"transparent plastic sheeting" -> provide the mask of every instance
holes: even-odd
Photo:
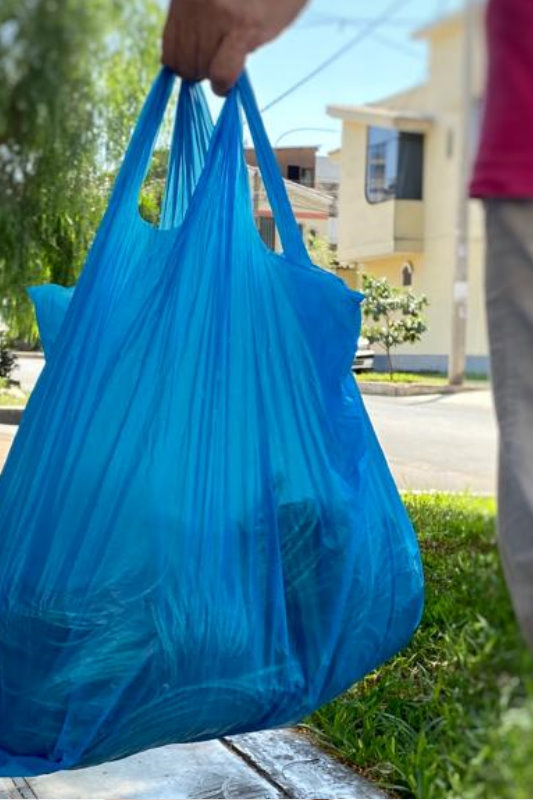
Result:
[[[49,286],[32,289],[47,357],[0,480],[0,775],[28,775],[99,763],[170,742],[188,742],[293,723],[337,695],[406,645],[419,622],[423,600],[423,578],[416,539],[350,372],[359,331],[361,296],[309,261],[246,75],[230,93],[214,129],[200,87],[181,85],[160,227],[154,227],[139,216],[138,198],[175,77],[163,69],[149,94],[120,171],[109,204],[75,291]],[[247,119],[284,251],[276,255],[264,246],[254,224],[243,146],[242,109]]]

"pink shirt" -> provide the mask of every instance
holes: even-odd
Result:
[[[472,197],[507,198],[533,198],[533,0],[489,0],[487,16],[487,27],[489,62],[484,118],[478,155],[471,185]]]

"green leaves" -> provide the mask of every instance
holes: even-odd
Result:
[[[362,307],[364,321],[361,334],[366,337],[371,344],[376,344],[384,349],[388,357],[390,373],[392,377],[392,366],[390,351],[394,348],[406,343],[413,344],[419,341],[427,329],[427,325],[422,312],[429,303],[424,295],[416,296],[412,291],[391,286],[386,278],[376,278],[370,275],[363,275],[363,291],[366,297]]]
[[[8,379],[10,376],[15,364],[15,355],[8,349],[4,334],[0,332],[0,386],[3,379]]]
[[[307,240],[307,248],[313,263],[333,272],[338,264],[335,253],[331,248],[329,242],[325,239],[316,235],[309,233]]]
[[[3,301],[2,314],[8,324],[11,338],[33,341],[37,335],[32,309],[24,290],[27,285],[51,281],[71,286],[78,277],[107,200],[107,194],[146,91],[159,65],[159,36],[163,20],[163,8],[154,0],[33,0],[2,0],[0,17],[0,297]]]

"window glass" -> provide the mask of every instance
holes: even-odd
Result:
[[[371,127],[368,131],[366,182],[366,196],[369,203],[383,202],[389,199],[422,199],[423,183],[423,150],[424,140],[423,135],[418,133],[400,132],[396,130],[376,127]]]

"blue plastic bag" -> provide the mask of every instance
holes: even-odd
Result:
[[[27,291],[35,307],[38,325],[42,345],[46,357],[50,354],[57,338],[74,292],[74,287],[70,288],[55,284],[31,286]]]
[[[40,315],[48,361],[30,400],[0,482],[0,775],[28,775],[102,762],[166,743],[198,740],[292,723],[341,692],[406,644],[419,622],[424,581],[415,537],[350,372],[360,326],[360,295],[310,262],[295,221],[247,79],[243,77],[227,99],[213,131],[199,87],[182,85],[161,226],[157,229],[138,216],[138,197],[174,78],[163,69],[149,95],[115,185],[112,197],[74,294],[53,319]],[[241,104],[246,115],[283,246],[281,256],[266,249],[255,229],[242,141]]]

